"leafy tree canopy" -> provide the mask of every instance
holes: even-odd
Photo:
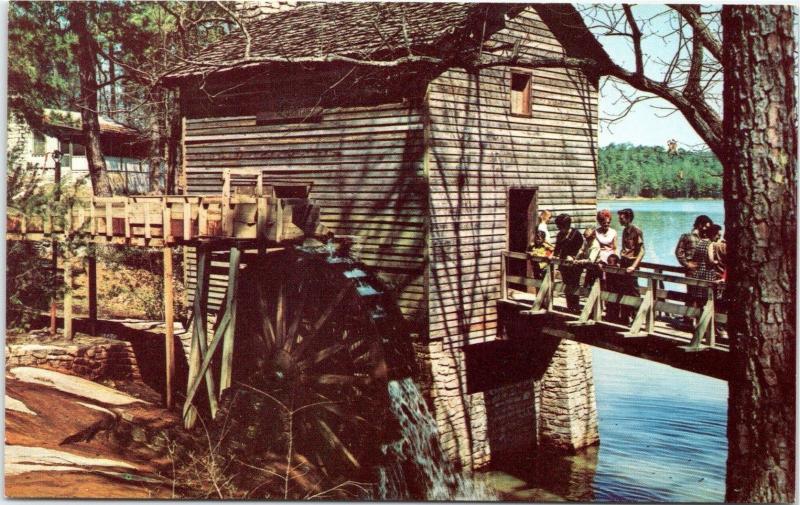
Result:
[[[678,150],[678,155],[671,155],[663,148],[656,146],[636,146],[627,143],[607,145],[599,150],[598,185],[601,194],[618,197],[631,196],[679,198],[698,198],[703,197],[722,198],[722,165],[712,153],[696,151]]]

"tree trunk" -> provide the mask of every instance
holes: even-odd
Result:
[[[159,192],[160,186],[160,176],[163,172],[162,168],[164,164],[164,144],[163,140],[164,136],[163,127],[166,112],[165,110],[164,95],[161,87],[155,86],[151,91],[151,97],[152,104],[151,109],[149,130],[150,149],[148,179],[148,190],[151,194]]]
[[[180,107],[174,106],[169,108],[169,135],[167,143],[167,169],[165,194],[176,194],[179,167],[181,164],[180,154],[181,156],[180,142],[181,144],[182,126]],[[170,95],[170,103],[178,103],[178,98],[175,93]]]
[[[72,46],[78,62],[80,81],[80,96],[78,104],[81,112],[82,124],[88,167],[92,183],[94,194],[100,196],[112,196],[112,190],[100,144],[100,130],[98,112],[97,86],[95,62],[96,58],[95,46],[96,42],[89,30],[87,22],[87,3],[79,1],[68,3],[68,16],[71,30],[77,35],[77,42]]]
[[[726,502],[794,502],[795,398],[796,162],[797,137],[795,109],[793,14],[790,6],[725,5],[722,11],[724,43],[724,136],[726,144],[724,164],[724,188],[730,286],[728,292],[731,307],[743,308],[730,311],[728,325],[734,369],[729,385],[727,489]]]

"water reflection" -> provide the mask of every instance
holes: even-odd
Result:
[[[497,490],[504,500],[545,501],[575,501],[586,502],[595,500],[594,483],[598,461],[599,446],[592,446],[574,454],[566,455],[533,448],[528,450],[512,452],[494,456],[490,469],[486,471],[486,477],[490,486]]]

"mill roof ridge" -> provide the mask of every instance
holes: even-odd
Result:
[[[192,59],[161,78],[167,86],[192,77],[226,70],[278,63],[299,63],[322,62],[329,55],[359,59],[385,60],[407,55],[434,55],[446,47],[448,41],[456,41],[459,34],[467,34],[478,14],[501,21],[503,14],[515,16],[524,7],[533,7],[563,45],[567,54],[606,62],[608,57],[601,45],[593,36],[574,7],[567,3],[528,4],[464,2],[311,2],[297,2],[291,9],[254,14],[252,7],[243,10],[251,13],[241,18],[250,36],[250,58],[244,58],[246,38],[241,30],[236,30],[218,42],[200,50]]]
[[[299,3],[294,9],[257,15],[247,20],[246,25],[251,37],[251,49],[249,61],[244,58],[245,36],[239,29],[219,42],[203,49],[188,63],[165,76],[165,81],[173,81],[214,70],[256,64],[261,60],[285,60],[290,63],[293,59],[322,57],[332,54],[360,58],[376,58],[412,48],[432,47],[446,37],[467,26],[471,14],[482,4],[472,3],[401,2],[393,3],[361,2],[309,3]]]

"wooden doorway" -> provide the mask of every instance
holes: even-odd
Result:
[[[509,251],[516,252],[525,252],[532,241],[538,224],[537,209],[537,196],[538,188],[529,186],[514,186],[507,189],[507,246]],[[515,259],[508,259],[507,274],[519,276],[524,275],[531,276],[533,271],[529,261]],[[510,284],[510,287],[521,291],[528,291],[527,286]]]

